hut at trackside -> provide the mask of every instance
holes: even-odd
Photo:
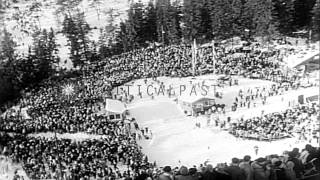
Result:
[[[126,105],[122,102],[118,100],[110,99],[106,99],[105,102],[105,115],[111,120],[121,120],[125,119],[126,114],[127,112]]]
[[[215,98],[211,96],[199,96],[193,95],[195,96],[182,96],[178,97],[178,103],[185,114],[194,116],[198,114],[199,113],[203,114],[206,111],[212,108],[215,104]]]

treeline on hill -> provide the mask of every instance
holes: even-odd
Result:
[[[230,38],[234,36],[239,36],[252,37],[257,36],[264,37],[266,41],[273,37],[280,37],[283,35],[292,36],[294,31],[305,30],[312,30],[314,35],[319,34],[319,11],[319,1],[315,0],[187,0],[181,1],[159,0],[154,3],[150,2],[147,6],[141,3],[136,3],[132,4],[128,12],[128,19],[121,23],[117,36],[116,44],[112,47],[118,51],[125,52],[141,47],[149,46],[153,42],[157,42],[165,44],[179,43],[184,42],[189,43],[194,39],[201,43],[209,42],[213,39],[220,40]]]
[[[55,34],[53,30],[47,31],[45,28],[43,31],[35,32],[33,36],[33,45],[29,49],[27,54],[23,56],[18,55],[15,51],[16,43],[12,39],[12,35],[5,29],[3,33],[3,38],[1,42],[0,60],[0,105],[21,95],[21,90],[35,85],[40,82],[44,79],[48,78],[55,73],[55,66],[59,60],[57,53],[57,46],[55,39]]]
[[[85,20],[85,14],[78,9],[71,13],[72,4],[59,12],[65,14],[61,32],[53,32],[53,30],[40,30],[33,33],[33,44],[26,55],[19,57],[15,51],[16,45],[8,31],[4,30],[1,43],[0,64],[0,105],[19,96],[22,90],[38,83],[56,73],[59,60],[55,33],[61,33],[67,38],[70,49],[70,57],[74,66],[81,70],[87,61],[98,61],[107,57],[139,48],[157,45],[164,45],[182,43],[189,43],[196,39],[198,43],[206,43],[214,39],[220,40],[237,36],[248,38],[259,36],[268,41],[273,37],[290,36],[296,31],[303,30],[312,30],[315,39],[319,39],[320,29],[320,0],[183,0],[156,0],[146,4],[140,2],[132,3],[128,11],[128,19],[120,23],[119,27],[115,32],[112,24],[107,24],[105,28],[105,34],[101,33],[98,43],[89,40],[89,34],[92,29]],[[101,0],[95,0],[94,2],[101,3]],[[113,36],[107,35],[113,32]]]

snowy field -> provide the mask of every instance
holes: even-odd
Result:
[[[32,45],[32,33],[39,29],[45,29],[49,30],[51,27],[56,32],[61,31],[64,17],[64,13],[60,13],[61,6],[57,5],[57,0],[35,0],[31,1],[21,0],[17,3],[9,3],[12,5],[2,14],[0,14],[1,25],[6,27],[12,35],[14,40],[17,44],[16,50],[21,54],[26,54],[28,51],[28,47]],[[89,39],[97,42],[100,35],[100,28],[103,28],[108,25],[113,24],[117,29],[119,23],[127,18],[127,10],[129,9],[130,3],[138,1],[136,0],[101,0],[100,4],[94,4],[92,0],[81,0],[78,6],[72,8],[71,12],[74,12],[78,8],[84,13],[85,19],[91,28],[95,28],[89,34]],[[60,60],[59,65],[60,67],[71,68],[72,64],[69,59],[69,47],[67,44],[67,38],[60,33],[56,33],[57,42],[60,46],[58,47]],[[150,0],[140,0],[142,3],[147,4]],[[37,7],[32,9],[31,7]]]
[[[278,141],[268,142],[238,139],[231,135],[226,131],[221,130],[211,125],[208,128],[206,118],[196,118],[184,115],[178,104],[171,99],[165,96],[157,96],[153,99],[146,96],[129,105],[130,116],[135,117],[141,127],[147,127],[152,131],[153,137],[149,140],[144,140],[140,141],[144,152],[148,156],[150,161],[156,161],[159,166],[171,165],[174,166],[185,165],[190,166],[208,161],[213,164],[221,162],[230,162],[232,157],[237,157],[241,158],[245,155],[250,155],[254,158],[272,154],[282,154],[283,151],[290,150],[294,147],[302,148],[307,142],[300,142],[299,144],[295,138],[284,139]],[[258,103],[257,107],[248,109],[246,108],[240,109],[236,112],[227,111],[226,115],[220,115],[222,119],[229,116],[233,119],[243,117],[259,116],[263,109],[265,113],[278,112],[289,108],[289,101],[297,103],[297,96],[303,94],[311,94],[318,93],[317,87],[312,87],[295,91],[289,91],[282,95],[278,96],[270,97],[265,106]],[[221,89],[224,93],[224,98],[219,101],[229,104],[234,98],[240,88],[245,89],[254,87],[269,86],[271,82],[259,80],[254,80],[239,78],[239,86],[226,87]],[[185,84],[190,83],[190,78],[175,79],[159,78],[165,84],[176,83]],[[131,85],[141,85],[140,89],[143,94],[144,80],[138,80]],[[209,77],[202,76],[193,80],[195,83]],[[254,152],[254,146],[259,146],[259,151],[257,156]],[[194,127],[196,122],[201,122],[201,128]],[[146,82],[145,86],[149,85]]]
[[[0,180],[12,180],[14,176],[14,172],[17,171],[18,174],[24,178],[24,180],[29,180],[29,179],[26,174],[21,165],[22,164],[13,164],[10,159],[6,159],[5,157],[0,156]]]

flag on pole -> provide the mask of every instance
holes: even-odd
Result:
[[[213,69],[213,73],[215,73],[215,67],[216,55],[214,43],[215,43],[213,39],[212,44],[212,55]]]
[[[193,75],[195,75],[196,67],[196,51],[197,53],[196,45],[196,41],[194,38],[194,43],[192,47],[192,63]]]

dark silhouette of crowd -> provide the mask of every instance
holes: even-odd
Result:
[[[319,150],[307,144],[303,150],[299,151],[299,149],[295,148],[291,151],[287,151],[280,155],[275,154],[264,157],[260,157],[254,160],[253,161],[249,155],[244,156],[242,159],[236,158],[232,158],[231,163],[218,163],[215,167],[211,164],[205,163],[198,166],[189,167],[184,166],[172,168],[171,166],[166,166],[162,168],[162,170],[152,168],[148,169],[143,169],[136,178],[139,180],[154,179],[163,180],[289,180],[306,179],[311,180],[319,178],[320,163],[319,158]]]

